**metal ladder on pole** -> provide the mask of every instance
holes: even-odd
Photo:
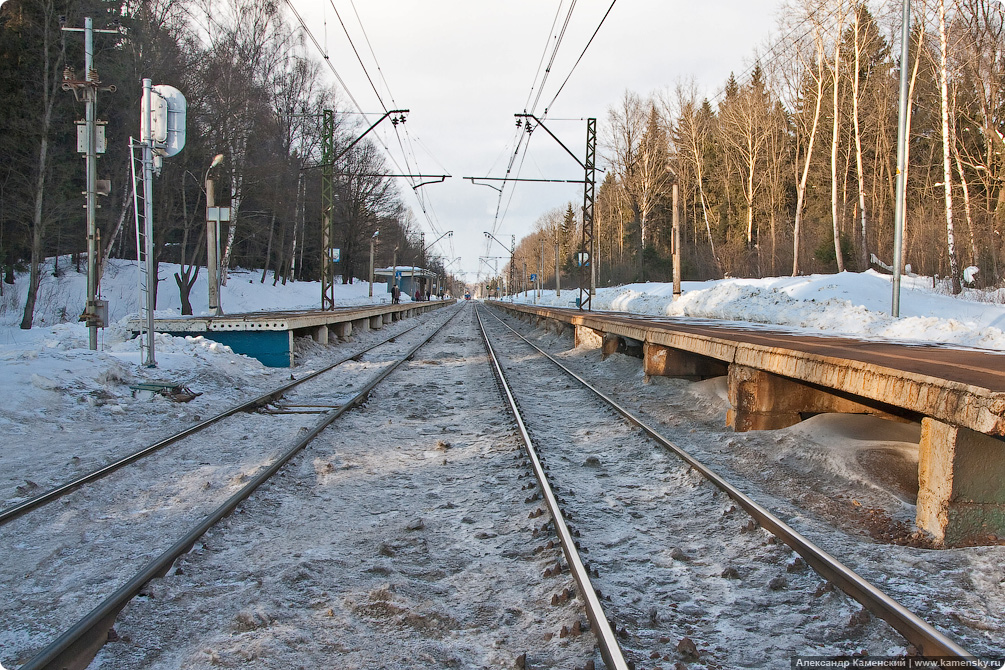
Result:
[[[131,165],[137,257],[138,279],[138,310],[137,319],[139,327],[140,362],[146,359],[147,353],[147,321],[144,317],[144,313],[150,284],[146,254],[146,210],[143,155],[144,145],[130,136]]]

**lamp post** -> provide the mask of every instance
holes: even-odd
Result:
[[[229,208],[219,208],[215,206],[215,197],[214,182],[210,177],[211,172],[224,161],[224,154],[218,154],[214,158],[205,175],[207,236],[207,267],[208,289],[208,308],[211,316],[218,316],[222,314],[220,302],[219,267],[219,222],[223,220],[229,220]],[[227,209],[224,219],[222,210]]]
[[[373,298],[374,270],[375,244],[380,231],[376,230],[370,240],[370,264],[369,287],[369,297]]]

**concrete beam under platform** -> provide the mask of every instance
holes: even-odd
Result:
[[[720,376],[725,376],[728,372],[728,365],[716,359],[650,342],[643,342],[643,360],[644,372],[647,378],[651,376],[665,376],[688,379],[694,381]]]
[[[731,406],[727,413],[727,424],[737,432],[785,428],[800,422],[804,415],[827,413],[874,414],[887,418],[894,418],[889,413],[875,407],[787,378],[753,368],[735,364],[728,366],[728,391]]]

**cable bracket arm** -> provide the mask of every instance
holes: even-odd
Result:
[[[579,166],[585,170],[588,169],[586,165],[542,122],[532,114],[524,112],[514,114],[515,117],[522,117],[532,119],[541,127],[575,160]]]

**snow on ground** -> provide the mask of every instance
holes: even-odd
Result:
[[[102,294],[109,302],[112,325],[100,332],[98,352],[87,350],[87,330],[75,321],[84,303],[85,279],[64,257],[60,262],[61,278],[53,277],[51,261],[43,277],[34,329],[19,329],[26,276],[0,294],[0,383],[5,392],[0,408],[0,431],[8,438],[0,442],[0,502],[5,506],[108,461],[111,453],[129,453],[148,429],[196,421],[287,379],[290,370],[272,369],[204,338],[157,336],[157,369],[144,368],[124,320],[137,312],[136,263],[112,260],[102,283]],[[891,278],[871,272],[787,278],[741,279],[683,283],[683,296],[674,302],[671,285],[652,283],[599,289],[592,308],[658,315],[728,320],[859,337],[1005,350],[1005,293],[969,290],[954,298],[925,278],[904,277],[900,319],[890,317]],[[734,472],[768,489],[775,466],[781,467],[787,482],[822,477],[829,493],[854,484],[858,497],[841,505],[884,510],[891,520],[911,525],[914,492],[907,481],[916,470],[916,426],[868,423],[872,418],[818,417],[786,430],[733,436],[728,443],[709,443],[705,452]],[[221,292],[226,313],[319,307],[321,286],[314,281],[273,285],[272,276],[261,282],[261,271],[236,270]],[[597,367],[599,373],[633,386],[633,393],[669,425],[676,421],[660,386],[686,385],[688,393],[704,402],[693,410],[717,424],[725,410],[721,381],[711,380],[694,384],[673,380],[655,380],[644,388],[638,362],[617,355]],[[946,551],[936,562],[955,575],[959,564],[970,561],[974,580],[993,604],[1003,600],[999,547]],[[173,381],[205,393],[184,406],[156,397],[134,397],[128,386],[146,380]],[[389,301],[384,285],[375,285],[373,298],[368,297],[368,283],[335,286],[336,303],[347,305]],[[180,315],[180,302],[173,276],[178,267],[162,263],[158,315]],[[202,272],[191,294],[195,314],[207,313],[205,276]],[[567,289],[560,297],[545,291],[540,303],[563,306],[574,304],[578,291]],[[801,501],[779,496],[776,502],[799,526]],[[982,602],[959,616],[980,620],[988,602]],[[861,554],[882,553],[882,541],[871,549],[854,549]],[[903,549],[905,562],[916,555]],[[520,301],[534,302],[532,292]],[[18,445],[28,439],[30,449]]]
[[[682,282],[682,296],[675,302],[671,283],[648,283],[598,289],[592,301],[592,309],[666,316],[683,316],[775,325],[812,332],[874,339],[934,343],[1005,351],[1005,288],[990,292],[967,289],[962,296],[949,296],[944,288],[933,289],[931,277],[903,277],[899,318],[891,317],[892,277],[871,271],[862,273],[755,279],[734,278],[702,282]],[[579,290],[567,288],[558,298],[553,291],[544,291],[538,304],[550,306],[574,306]],[[533,290],[518,296],[517,302],[535,302]]]
[[[125,323],[139,305],[136,262],[111,259],[102,282],[102,294],[109,302],[111,327],[99,331],[99,351],[87,350],[87,329],[75,321],[84,303],[86,279],[66,257],[60,258],[60,277],[53,277],[51,258],[44,272],[33,329],[19,329],[26,277],[21,275],[15,285],[4,285],[0,303],[0,383],[7,393],[0,409],[0,427],[9,435],[32,435],[58,446],[66,422],[85,421],[107,424],[107,430],[115,436],[115,417],[138,409],[128,385],[154,380],[183,384],[213,396],[216,403],[236,401],[286,375],[203,337],[156,336],[157,369],[141,366],[139,347]],[[904,277],[900,318],[890,317],[891,278],[871,272],[799,277],[683,282],[683,297],[674,301],[671,284],[649,283],[599,289],[593,300],[593,309],[735,321],[854,336],[1005,350],[1005,290],[987,292],[968,290],[960,297],[948,296],[943,288],[933,289],[931,278]],[[222,292],[221,302],[226,313],[282,309],[317,308],[321,300],[318,282],[276,283],[259,271],[234,270]],[[32,489],[33,473],[26,469],[23,454],[0,450],[0,499],[9,498],[17,487]],[[388,302],[387,285],[375,284],[371,299],[367,282],[335,285],[336,303],[346,305]],[[181,304],[174,278],[177,265],[161,264],[157,315],[180,315]],[[74,457],[97,461],[107,434],[91,446],[69,445],[55,449],[54,460]],[[200,273],[191,294],[195,314],[208,314],[205,272]],[[575,302],[578,291],[569,288],[558,298],[553,291],[544,291],[540,303],[565,306]],[[516,299],[533,303],[534,291]]]
[[[21,275],[13,286],[4,284],[0,305],[0,388],[4,388],[4,401],[0,405],[0,431],[10,437],[0,449],[0,501],[11,503],[40,492],[56,476],[76,475],[108,462],[110,454],[127,454],[144,436],[126,421],[142,421],[146,430],[197,415],[206,418],[231,405],[276,386],[289,376],[289,370],[267,368],[255,359],[233,353],[229,347],[202,337],[175,337],[158,333],[155,342],[157,368],[141,366],[139,347],[125,321],[136,316],[139,300],[135,262],[112,259],[102,281],[102,294],[109,302],[111,327],[99,330],[99,351],[88,350],[88,329],[75,321],[86,299],[86,273],[77,273],[67,257],[60,259],[61,277],[53,277],[51,258],[44,271],[33,328],[23,331],[19,326],[27,277]],[[271,274],[262,284],[260,271],[234,270],[221,294],[226,313],[281,309],[317,308],[320,304],[319,282],[274,283]],[[185,385],[204,395],[183,406],[142,393],[135,397],[129,387],[145,381],[159,381]],[[178,266],[161,263],[157,316],[178,316],[182,305],[173,276]],[[336,301],[342,305],[389,302],[386,285],[374,284],[374,297],[370,299],[368,282],[335,286]],[[202,272],[191,294],[195,314],[207,314],[207,286]],[[27,436],[46,448],[46,458],[40,460],[34,450],[12,448]]]

